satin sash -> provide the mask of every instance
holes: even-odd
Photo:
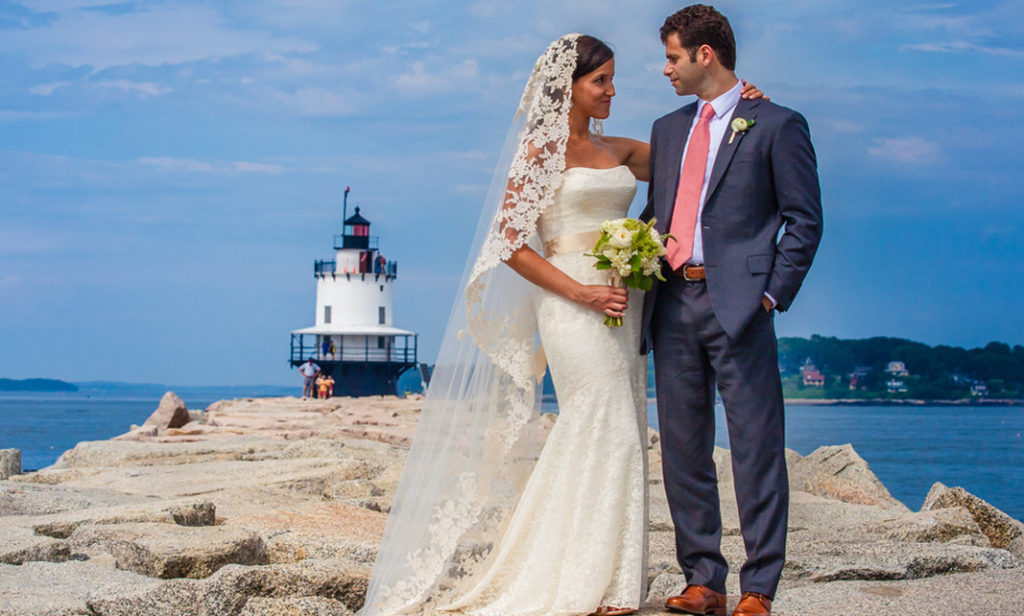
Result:
[[[546,258],[551,256],[571,253],[589,251],[593,249],[601,235],[601,231],[586,231],[582,232],[560,236],[544,243],[544,255]]]

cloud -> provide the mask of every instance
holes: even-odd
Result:
[[[885,138],[876,140],[877,146],[867,148],[870,155],[899,163],[914,164],[922,164],[934,162],[940,158],[941,149],[938,143],[928,141],[915,137],[906,138]]]
[[[399,90],[406,94],[423,94],[440,92],[451,90],[476,77],[478,73],[478,64],[476,60],[470,59],[434,73],[428,72],[424,62],[413,62],[412,71],[400,75],[395,79],[395,84]]]
[[[235,170],[239,172],[253,172],[271,174],[277,174],[285,171],[285,168],[276,164],[270,164],[256,163],[241,161],[236,161],[234,165]]]
[[[139,164],[175,171],[200,172],[211,172],[215,170],[212,164],[192,159],[178,159],[167,157],[143,157],[138,159]]]
[[[132,91],[153,96],[157,96],[173,91],[169,87],[153,82],[136,82],[125,80],[105,80],[96,82],[96,86],[104,88],[110,88],[117,89],[128,92]]]
[[[301,88],[293,93],[271,91],[271,98],[297,111],[302,115],[327,117],[349,115],[355,113],[356,109],[352,95],[346,92],[340,92],[317,87]]]
[[[172,171],[207,173],[216,172],[223,174],[240,173],[253,173],[278,174],[288,170],[279,164],[238,161],[229,163],[221,162],[209,162],[192,159],[187,159],[167,157],[141,157],[136,161],[140,164]]]
[[[40,84],[29,88],[29,93],[42,96],[49,96],[56,90],[70,85],[73,83],[69,81],[62,81],[60,82],[56,82],[44,84]]]
[[[900,51],[915,51],[939,53],[952,53],[973,52],[1000,56],[1017,57],[1024,57],[1024,49],[1018,49],[1003,47],[997,47],[980,45],[966,41],[952,41],[954,42],[934,43],[925,43],[899,46]]]
[[[0,42],[0,53],[28,56],[33,66],[42,67],[51,64],[92,67],[96,72],[111,67],[138,64],[150,66],[173,65],[196,61],[213,60],[250,53],[312,52],[318,49],[316,45],[298,39],[278,36],[265,32],[228,27],[215,9],[192,5],[166,6],[138,5],[142,7],[130,12],[115,14],[75,9],[91,3],[75,2],[48,2],[39,8],[62,11],[57,18],[39,27],[17,30],[5,30]]]

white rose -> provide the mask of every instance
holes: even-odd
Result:
[[[656,272],[659,266],[658,261],[656,258],[649,257],[642,260],[642,269],[645,276],[650,276]]]
[[[632,234],[629,230],[624,227],[617,227],[612,233],[610,239],[610,243],[617,248],[623,248],[623,249],[631,247],[633,241]]]

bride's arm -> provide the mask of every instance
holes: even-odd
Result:
[[[614,317],[620,317],[627,306],[628,293],[625,289],[603,285],[584,285],[554,266],[528,246],[522,245],[504,262],[529,282],[590,309]],[[518,184],[510,179],[506,191],[506,200],[503,207],[514,215],[524,184]],[[500,229],[509,241],[515,244],[521,243],[523,231],[516,225],[506,225],[507,220],[500,222]],[[528,155],[528,160],[531,164],[544,165],[544,157],[541,150],[531,146]]]
[[[649,161],[650,157],[650,147],[648,143],[624,137],[604,137],[605,140],[617,154],[621,164],[626,165],[637,179],[641,181],[649,181],[650,177]]]
[[[592,310],[614,317],[621,317],[627,306],[628,295],[626,289],[602,285],[585,285],[572,278],[551,264],[528,246],[523,246],[514,252],[506,262],[512,269],[532,283]]]
[[[624,137],[604,137],[605,141],[611,146],[618,156],[621,164],[625,164],[639,181],[650,181],[650,175],[649,163],[650,157],[650,147],[648,143]],[[766,100],[770,100],[762,91],[753,84],[743,81],[743,87],[741,91],[741,97],[745,99],[755,99],[762,98]]]

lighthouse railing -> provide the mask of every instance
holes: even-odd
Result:
[[[318,260],[314,262],[314,275],[316,276],[334,274],[336,270],[336,260]]]
[[[333,353],[323,347],[326,336],[317,334],[291,334],[291,363],[299,365],[311,357],[317,361],[362,362],[375,363],[379,362],[412,364],[417,362],[417,335],[369,336],[359,336],[335,335],[329,337],[334,343]]]

